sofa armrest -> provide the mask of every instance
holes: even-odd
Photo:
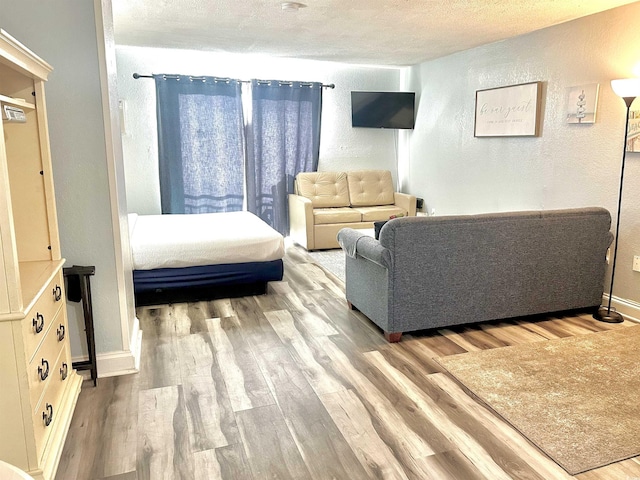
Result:
[[[294,242],[310,250],[315,248],[314,241],[314,232],[313,205],[310,199],[294,194],[288,194],[289,206],[289,216],[290,236]]]
[[[354,258],[358,255],[379,265],[388,269],[391,265],[391,255],[388,249],[380,245],[379,241],[363,233],[356,229],[344,228],[338,232],[337,238],[340,245],[347,255]]]
[[[406,210],[408,212],[408,216],[416,216],[416,196],[398,192],[394,192],[394,199],[395,205]]]

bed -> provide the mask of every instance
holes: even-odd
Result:
[[[180,301],[199,300],[265,293],[267,282],[281,280],[283,275],[284,240],[282,236],[254,214],[247,212],[228,212],[224,213],[182,215],[147,215],[129,214],[130,239],[133,263],[133,277],[136,302],[138,306]]]

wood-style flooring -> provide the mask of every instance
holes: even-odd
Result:
[[[271,284],[269,295],[143,308],[137,310],[144,336],[140,374],[99,379],[97,389],[85,381],[58,470],[57,480],[251,479],[438,479],[471,480],[529,479],[630,480],[640,477],[640,461],[638,457],[572,477],[489,410],[469,396],[433,361],[434,357],[627,327],[629,322],[617,325],[598,323],[588,315],[518,319],[404,335],[401,344],[387,344],[379,330],[361,314],[347,309],[342,282],[316,266],[302,248],[287,248],[284,281]]]

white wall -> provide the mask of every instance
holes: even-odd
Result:
[[[126,105],[126,133],[123,137],[127,198],[130,211],[142,214],[160,214],[160,200],[158,179],[157,140],[154,81],[150,79],[133,79],[131,74],[169,73],[191,75],[207,75],[245,79],[251,78],[312,81],[335,84],[336,88],[323,90],[322,125],[319,170],[340,170],[366,168],[389,169],[396,178],[396,130],[351,128],[350,91],[355,90],[370,90],[395,91],[399,89],[400,69],[375,68],[317,61],[258,57],[245,55],[229,55],[209,52],[117,46],[118,90]]]
[[[94,5],[94,1],[60,0],[45,2],[34,0],[9,1],[1,0],[0,9],[1,26],[54,67],[46,89],[51,148],[62,251],[68,265],[96,265],[96,276],[91,278],[97,353],[121,351],[123,347],[121,321],[129,314],[121,309],[116,263],[116,248],[112,218],[109,178],[107,159]],[[82,355],[84,350],[84,325],[78,304],[69,304],[72,356]]]
[[[640,3],[627,6],[522,36],[424,63],[410,69],[402,85],[419,92],[416,128],[409,136],[410,152],[399,168],[409,173],[406,188],[410,193],[424,197],[429,211],[433,208],[437,214],[469,213],[529,209],[547,209],[586,206],[604,206],[616,215],[626,105],[610,89],[610,79],[634,76],[633,70],[640,61],[640,31],[637,27],[640,17]],[[542,132],[539,138],[474,138],[474,106],[476,90],[528,82],[543,81]],[[633,255],[640,254],[640,204],[636,200],[640,193],[640,154],[627,155],[618,260],[614,296],[640,303],[640,273],[631,271]],[[596,125],[565,124],[568,87],[599,82],[600,90]]]

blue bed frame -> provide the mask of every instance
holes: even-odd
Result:
[[[179,268],[168,268],[148,270],[133,270],[133,276],[136,306],[160,304],[188,301],[194,301],[262,294],[266,293],[267,282],[283,280],[283,261],[279,259],[274,261],[198,266]]]

